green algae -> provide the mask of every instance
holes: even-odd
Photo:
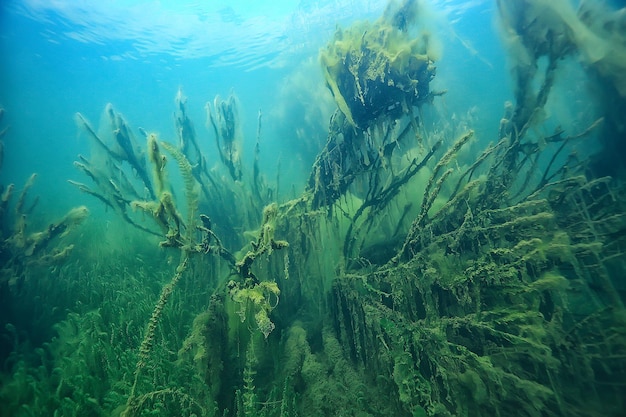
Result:
[[[130,186],[111,186],[111,173],[84,158],[77,167],[95,183],[80,188],[115,210],[119,222],[132,225],[136,254],[122,253],[103,258],[86,247],[114,251],[80,236],[71,241],[81,255],[57,263],[37,281],[30,279],[73,235],[56,234],[45,246],[15,246],[25,233],[20,219],[8,211],[11,187],[3,193],[3,256],[12,255],[2,270],[2,284],[16,300],[37,299],[43,311],[56,304],[71,311],[53,319],[55,336],[34,350],[16,324],[4,323],[12,345],[0,394],[3,410],[13,415],[329,416],[620,415],[624,409],[626,332],[622,286],[626,222],[623,178],[596,177],[582,164],[559,168],[554,155],[571,148],[576,132],[558,136],[556,148],[538,146],[542,139],[528,133],[551,93],[551,82],[536,83],[538,91],[528,91],[530,74],[517,74],[518,96],[493,145],[473,157],[471,165],[452,168],[467,151],[472,131],[451,131],[442,136],[423,130],[413,112],[427,95],[400,89],[401,97],[372,86],[399,80],[417,77],[410,72],[415,59],[428,69],[424,39],[409,40],[404,33],[411,21],[413,1],[399,13],[388,13],[375,24],[361,23],[339,32],[321,56],[328,83],[339,108],[330,124],[328,142],[313,167],[309,185],[301,197],[282,203],[264,200],[259,189],[272,187],[237,163],[235,104],[220,103],[222,122],[209,118],[221,149],[222,178],[206,169],[179,91],[176,122],[184,141],[178,148],[147,134],[146,150],[137,145],[123,147],[96,142],[111,162],[141,168],[153,175],[139,175]],[[129,129],[122,117],[107,106],[107,115],[114,128]],[[373,258],[366,249],[388,244],[390,255]],[[550,161],[545,173],[535,173],[540,153]],[[171,192],[176,166],[183,182],[177,193]],[[158,148],[162,145],[178,164],[172,168]],[[25,191],[15,212],[24,215]],[[558,75],[548,64],[544,80]],[[142,205],[149,217],[129,210]],[[137,199],[141,186],[153,192]],[[91,139],[100,139],[84,120]],[[594,123],[581,132],[594,132]]]

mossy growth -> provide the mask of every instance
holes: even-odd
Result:
[[[429,84],[435,75],[435,68],[428,54],[429,40],[428,35],[414,37],[408,29],[415,23],[417,3],[413,1],[396,10],[389,10],[373,24],[367,21],[357,23],[344,30],[338,28],[333,39],[320,54],[321,65],[326,82],[339,108],[351,124],[362,129],[366,129],[382,116],[398,118],[403,114],[410,114],[411,108],[428,100],[430,96]]]
[[[275,282],[265,281],[257,283],[250,287],[242,287],[233,281],[229,282],[230,295],[232,300],[240,305],[240,309],[237,313],[240,317],[243,323],[249,315],[253,315],[259,331],[267,338],[275,327],[274,323],[270,320],[269,315],[274,308],[278,305],[279,300],[280,290]]]

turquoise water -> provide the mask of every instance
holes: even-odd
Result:
[[[269,157],[262,159],[267,172],[274,173],[276,155],[283,155],[281,167],[299,178],[306,177],[315,155],[325,140],[324,131],[333,106],[332,99],[324,87],[317,61],[318,52],[333,35],[336,25],[377,16],[384,10],[385,2],[367,4],[287,2],[284,6],[217,5],[150,3],[99,5],[52,5],[9,2],[4,6],[2,47],[3,51],[2,102],[7,111],[6,120],[18,140],[6,141],[6,182],[22,182],[33,172],[49,172],[39,178],[44,190],[64,186],[64,192],[72,196],[73,188],[63,183],[73,175],[72,162],[77,154],[87,152],[87,140],[78,138],[73,113],[80,112],[96,125],[105,103],[112,103],[131,123],[170,138],[174,135],[172,117],[174,97],[180,87],[189,99],[189,112],[207,143],[213,140],[205,126],[204,104],[218,94],[225,96],[234,90],[242,104],[247,151],[244,156],[251,160],[258,110],[264,113],[264,151]],[[465,112],[475,106],[487,114],[498,114],[505,99],[510,96],[504,56],[493,24],[493,5],[486,2],[456,4],[448,2],[432,8],[437,17],[445,44],[437,82],[450,93],[446,99],[450,114]],[[309,143],[302,144],[291,138],[302,127],[303,111],[309,111],[312,125]],[[484,93],[479,102],[467,102],[472,90]],[[28,155],[29,163],[20,162],[19,155]],[[474,81],[466,86],[464,73]],[[444,19],[455,19],[454,27]],[[306,99],[306,107],[298,100]]]
[[[520,415],[527,416],[620,416],[626,414],[625,201],[626,19],[619,3],[552,1],[410,1],[388,5],[384,1],[168,2],[129,1],[95,2],[8,0],[0,6],[1,207],[0,296],[0,415],[384,416]]]

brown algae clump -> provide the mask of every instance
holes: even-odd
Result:
[[[417,1],[408,1],[397,10],[391,6],[383,16],[373,23],[367,21],[359,22],[344,30],[338,28],[333,39],[319,55],[326,82],[339,108],[351,124],[361,129],[366,129],[382,115],[396,118],[411,112],[411,107],[419,105],[430,98],[429,84],[435,75],[435,68],[428,54],[429,36],[425,34],[416,37],[408,30],[415,22],[418,12]]]

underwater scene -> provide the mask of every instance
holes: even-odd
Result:
[[[5,0],[0,7],[0,416],[179,416],[210,417],[433,416],[626,417],[626,8],[620,0],[325,0],[227,1],[121,0],[115,1]]]

